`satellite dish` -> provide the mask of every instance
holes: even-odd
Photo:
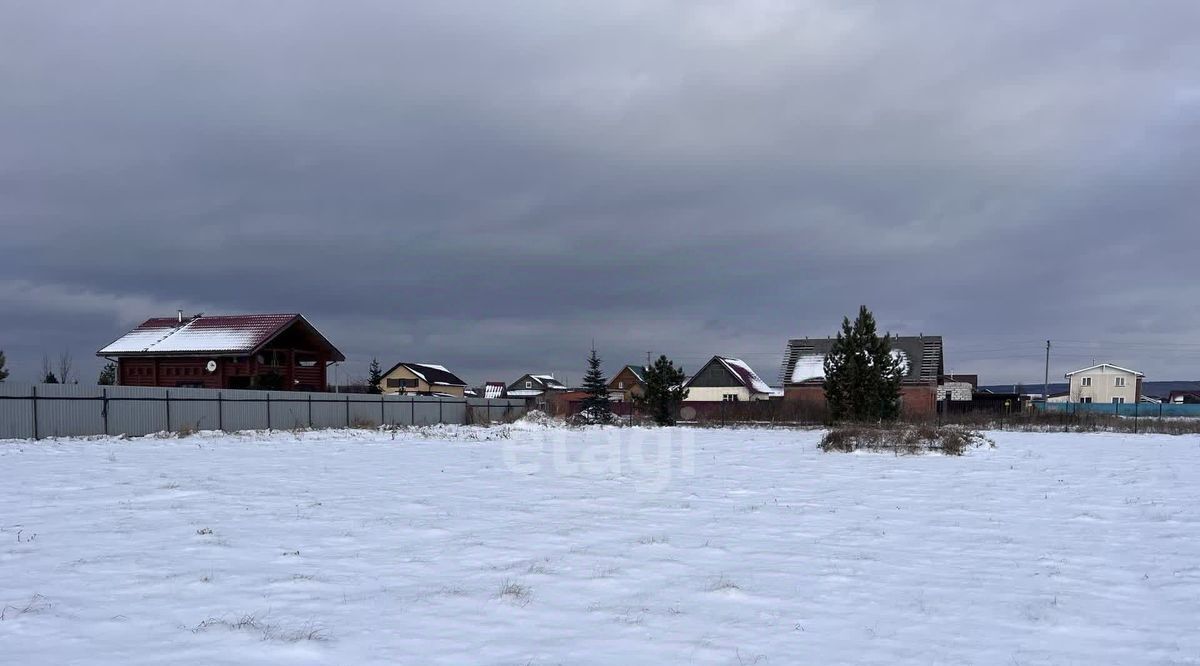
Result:
[[[210,373],[214,373],[217,369],[217,364],[215,360],[209,360],[206,364],[205,369]]]

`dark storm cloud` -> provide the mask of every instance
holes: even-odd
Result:
[[[832,334],[841,316],[867,302],[891,331],[946,335],[950,368],[1008,382],[1040,376],[1040,339],[1062,338],[1055,374],[1099,354],[1164,379],[1200,375],[1200,286],[1187,278],[1195,263],[1200,87],[1195,3],[1163,1],[1150,10],[1121,2],[997,3],[973,2],[882,3],[862,2],[616,2],[575,6],[534,3],[140,3],[8,3],[0,33],[0,215],[5,253],[0,269],[0,341],[18,378],[31,379],[43,353],[69,347],[81,358],[144,317],[175,311],[305,311],[353,360],[349,371],[359,374],[370,357],[442,361],[476,382],[536,370],[576,375],[592,338],[613,365],[643,358],[646,349],[671,353],[693,368],[714,352],[742,356],[773,378],[787,336]]]

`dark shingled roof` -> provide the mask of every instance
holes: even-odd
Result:
[[[909,369],[903,378],[903,382],[935,382],[944,374],[943,343],[941,336],[892,336],[891,341],[892,349],[903,353]],[[792,381],[792,375],[799,361],[804,366],[813,365],[829,353],[835,340],[834,338],[797,338],[788,341],[779,375],[779,382],[784,385],[793,385],[797,383],[820,383],[824,378],[809,378],[805,381]]]

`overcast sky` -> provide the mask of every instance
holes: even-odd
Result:
[[[321,1],[71,2],[0,0],[0,343],[16,382],[34,380],[44,355],[70,349],[85,381],[95,381],[95,351],[147,317],[187,313],[302,312],[351,359],[340,373],[363,374],[369,358],[442,362],[472,383],[549,371],[577,381],[593,339],[611,369],[664,352],[692,371],[713,354],[740,356],[774,382],[787,338],[833,334],[842,317],[866,303],[892,333],[945,335],[948,371],[979,373],[986,384],[1041,379],[1045,339],[1056,340],[1051,375],[1105,359],[1140,369],[1151,379],[1200,379],[1200,38],[1200,4],[1194,0],[890,1],[467,2]]]

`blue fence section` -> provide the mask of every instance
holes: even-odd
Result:
[[[1133,417],[1167,417],[1200,418],[1200,404],[1142,403],[1125,403],[1121,404],[1107,403],[1050,403],[1046,405],[1039,403],[1033,403],[1036,409],[1054,413],[1110,415]]]

